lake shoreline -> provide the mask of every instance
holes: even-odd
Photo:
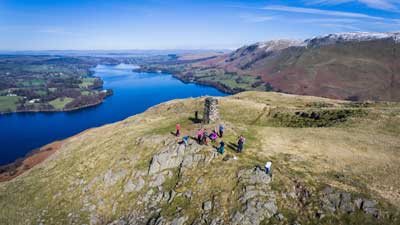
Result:
[[[151,69],[145,69],[141,67],[138,68],[133,70],[134,72],[138,72],[159,73],[166,73],[171,75],[175,78],[181,81],[186,84],[191,83],[211,87],[216,89],[226,94],[231,94],[229,95],[236,94],[247,90],[239,90],[230,88],[218,82],[206,81],[192,80],[185,77],[181,74],[176,72],[167,70]]]
[[[9,181],[19,176],[33,168],[34,166],[38,165],[43,162],[48,158],[58,151],[68,141],[73,138],[79,137],[93,128],[88,129],[83,131],[79,133],[62,140],[55,141],[38,148],[34,149],[30,151],[23,157],[18,158],[13,162],[4,165],[0,165],[0,183],[3,182]]]
[[[65,140],[89,129],[120,121],[129,117],[143,112],[149,108],[160,103],[179,98],[186,98],[203,96],[207,95],[216,96],[225,96],[226,94],[221,92],[217,89],[204,85],[198,85],[190,84],[169,73],[165,74],[155,73],[143,74],[133,72],[131,68],[125,68],[121,69],[116,66],[101,65],[95,69],[97,74],[106,84],[103,88],[114,90],[114,94],[105,100],[86,107],[84,107],[89,109],[74,108],[75,113],[57,113],[66,111],[29,112],[9,113],[0,115],[0,119],[2,119],[2,126],[0,130],[3,136],[0,140],[3,144],[1,153],[5,155],[0,165],[0,180],[8,179],[23,168],[22,162],[29,162],[36,161],[52,151],[43,151],[47,145],[55,143],[61,140]],[[17,128],[25,126],[23,133]],[[136,104],[131,103],[138,100]]]

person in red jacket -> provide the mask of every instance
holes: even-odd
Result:
[[[179,137],[180,135],[180,131],[181,127],[180,124],[176,124],[176,136]]]

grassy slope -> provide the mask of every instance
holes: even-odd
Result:
[[[64,98],[58,98],[54,100],[49,102],[49,104],[53,106],[55,109],[60,110],[64,109],[65,105],[66,105],[74,100],[72,99],[74,98],[70,98],[66,97]]]
[[[273,114],[318,109],[322,106],[338,109],[348,106],[346,102],[337,101],[313,97],[302,97],[273,93],[247,92],[237,95],[220,99],[220,110],[223,122],[227,126],[225,141],[229,147],[240,133],[247,137],[244,154],[238,154],[228,147],[226,155],[237,155],[238,161],[224,162],[221,156],[214,160],[209,166],[196,170],[190,171],[190,180],[175,189],[178,193],[193,189],[193,198],[190,204],[183,199],[177,198],[170,206],[166,205],[161,213],[167,217],[176,215],[176,207],[182,207],[185,214],[195,218],[201,208],[201,203],[217,194],[221,199],[221,210],[228,211],[235,207],[230,196],[236,184],[235,178],[239,168],[261,165],[268,160],[273,160],[274,178],[272,185],[275,190],[284,192],[293,189],[293,180],[301,180],[315,190],[326,184],[330,184],[340,189],[372,197],[382,202],[382,206],[400,205],[400,183],[398,177],[400,173],[400,105],[373,105],[366,108],[368,115],[350,119],[346,122],[323,128],[305,128],[281,127]],[[40,165],[11,181],[0,184],[0,223],[5,221],[12,224],[25,224],[36,223],[39,216],[46,223],[88,223],[90,215],[87,211],[80,209],[94,205],[97,213],[103,215],[105,221],[111,221],[123,215],[128,211],[144,207],[137,199],[146,193],[147,188],[137,193],[124,193],[123,188],[128,179],[139,170],[147,170],[151,156],[162,149],[162,145],[157,140],[162,139],[166,142],[178,141],[170,134],[177,122],[182,123],[183,133],[194,135],[196,130],[200,125],[192,123],[189,119],[195,110],[202,110],[203,99],[187,99],[168,102],[152,108],[142,114],[132,117],[120,122],[92,129],[67,141],[61,149]],[[103,181],[104,174],[111,169],[113,172],[123,171],[124,176],[114,185],[108,187]],[[278,195],[278,204],[285,217],[297,214],[302,221],[301,213],[295,211],[294,207]],[[166,189],[172,188],[176,180],[172,179],[164,184]],[[198,177],[203,177],[205,181],[202,185],[195,184]],[[214,151],[209,147],[201,151]]]
[[[9,111],[15,111],[16,109],[16,105],[20,97],[16,96],[0,96],[0,112]]]

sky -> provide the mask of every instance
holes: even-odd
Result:
[[[147,49],[232,49],[251,43],[276,39],[304,39],[331,33],[346,32],[372,31],[377,32],[400,31],[400,0],[291,0],[287,1],[275,0],[266,1],[220,0],[207,1],[193,0],[58,0],[0,0],[0,50],[124,50]]]

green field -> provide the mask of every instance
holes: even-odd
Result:
[[[55,109],[59,109],[60,110],[64,108],[66,104],[67,104],[73,101],[73,98],[65,97],[63,98],[58,98],[54,100],[49,102],[49,104],[53,106]]]
[[[79,84],[79,87],[83,88],[87,88],[92,85],[93,85],[95,80],[97,79],[95,78],[84,78],[83,77],[82,82],[83,83]]]
[[[11,94],[19,97],[11,98],[2,97],[0,111],[1,113],[8,112],[41,111],[52,111],[73,109],[77,109],[87,105],[93,105],[98,103],[107,95],[103,92],[97,90],[102,87],[102,80],[96,77],[92,77],[92,68],[99,63],[114,61],[111,59],[101,59],[81,57],[53,56],[36,56],[22,55],[20,56],[0,56],[0,96],[5,96]],[[77,99],[77,101],[72,102],[73,99]],[[20,99],[17,103],[15,99]],[[32,100],[36,100],[33,105]]]
[[[16,109],[16,104],[20,98],[21,97],[15,96],[0,96],[0,110],[1,112],[10,111],[15,111]]]

